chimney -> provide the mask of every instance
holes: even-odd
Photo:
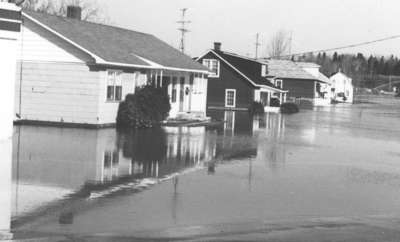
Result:
[[[70,18],[74,19],[81,20],[82,10],[82,8],[78,6],[67,6],[67,17]]]
[[[214,50],[217,51],[221,51],[221,42],[214,42]]]

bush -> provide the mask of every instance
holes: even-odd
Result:
[[[137,89],[135,94],[128,94],[123,102],[120,103],[117,116],[117,127],[140,128],[148,128],[159,125],[161,121],[167,119],[171,107],[169,102],[169,98],[166,91],[161,88],[156,88],[149,85],[142,88]]]
[[[258,102],[254,101],[249,107],[248,109],[249,113],[254,114],[262,114],[266,111],[264,109],[264,105],[260,102]]]
[[[270,101],[270,106],[273,107],[280,107],[280,100],[277,98],[271,98]]]
[[[294,103],[283,103],[280,108],[281,112],[282,113],[289,114],[298,113],[299,111],[299,107]]]

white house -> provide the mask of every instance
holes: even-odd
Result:
[[[152,35],[106,25],[92,23],[80,20],[81,8],[69,6],[67,18],[29,11],[22,12],[23,23],[20,49],[16,79],[16,101],[15,110],[18,121],[27,122],[41,122],[103,126],[111,125],[115,123],[118,106],[127,94],[135,92],[136,87],[151,84],[165,89],[170,96],[171,108],[170,117],[175,117],[181,113],[193,113],[197,116],[205,116],[208,69],[159,39]]]
[[[352,103],[353,103],[354,88],[352,83],[352,79],[344,74],[339,68],[339,71],[331,76],[330,79],[332,84],[331,87],[332,94],[333,100],[335,100],[339,102]]]
[[[13,118],[14,86],[14,80],[16,69],[16,62],[18,42],[21,24],[21,9],[14,4],[0,0],[0,67],[2,90],[0,97],[0,155],[1,159],[0,166],[0,240],[12,240],[12,234],[10,233],[11,225],[11,205],[12,183],[12,176],[11,172],[12,164],[12,145],[13,123]]]

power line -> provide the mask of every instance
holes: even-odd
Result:
[[[368,45],[375,43],[386,41],[394,39],[400,38],[400,35],[396,35],[388,37],[369,41],[367,41],[355,44],[347,45],[338,47],[323,49],[311,51],[304,52],[298,53],[293,54],[284,56],[279,56],[281,58],[289,58],[293,56],[299,56],[307,54],[325,52],[335,51],[338,50],[352,48],[361,46]],[[279,57],[277,56],[274,56],[270,57],[267,58],[274,58]]]
[[[181,26],[181,27],[177,29],[181,32],[181,36],[179,49],[180,49],[182,53],[185,53],[185,36],[187,32],[190,32],[189,29],[186,28],[186,24],[192,23],[190,22],[192,21],[185,20],[185,14],[188,9],[187,8],[183,8],[180,10],[182,13],[181,20],[176,22],[182,25]]]

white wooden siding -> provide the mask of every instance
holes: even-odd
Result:
[[[43,121],[81,123],[98,124],[98,100],[100,89],[99,82],[100,72],[89,71],[89,67],[84,64],[42,63],[22,62],[21,119]],[[21,63],[18,63],[16,81],[15,104],[15,112],[19,114],[20,106],[20,79]]]
[[[26,61],[62,62],[83,63],[91,60],[90,56],[51,33],[44,29],[26,20],[23,27],[21,32],[22,38],[21,44],[19,48],[19,52],[18,59]]]
[[[98,103],[99,111],[99,123],[106,124],[115,123],[119,105],[119,102],[110,102],[106,100],[107,94],[107,71],[100,72],[99,89]],[[126,95],[130,93],[134,93],[135,87],[135,82],[136,84],[135,77],[136,75],[133,73],[122,73],[122,99],[124,100]]]

